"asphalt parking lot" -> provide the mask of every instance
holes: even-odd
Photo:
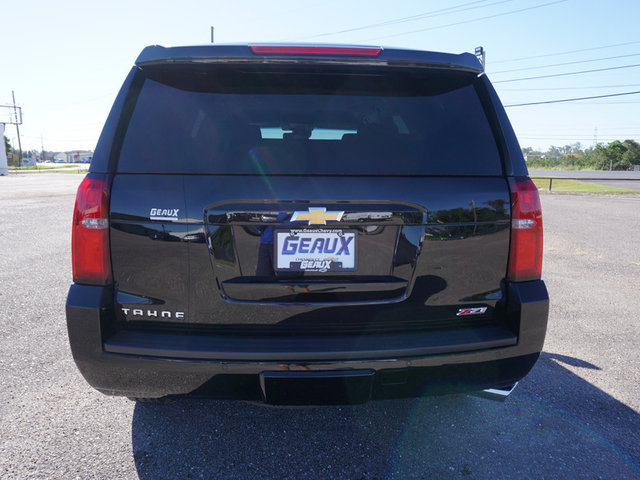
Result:
[[[552,300],[547,340],[542,358],[504,404],[468,395],[373,402],[353,407],[271,408],[240,402],[180,399],[160,404],[135,403],[123,398],[107,397],[89,388],[75,367],[67,344],[64,304],[71,278],[70,230],[75,190],[82,176],[66,174],[0,176],[0,479],[322,478],[371,479],[398,478],[640,478],[640,317],[638,310],[640,271],[640,196],[598,196],[546,194],[542,197],[545,227],[544,275]]]

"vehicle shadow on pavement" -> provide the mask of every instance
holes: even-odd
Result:
[[[575,358],[544,352],[533,370],[503,404],[469,395],[451,395],[416,399],[376,401],[356,406],[277,408],[246,403],[188,398],[181,398],[158,404],[136,403],[132,424],[132,449],[138,474],[141,479],[184,478],[341,478],[351,479],[410,478],[490,478],[496,477],[559,478],[591,477],[636,478],[640,475],[640,414],[579,377],[581,370],[599,370],[596,366]]]

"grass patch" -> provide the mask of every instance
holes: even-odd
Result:
[[[16,172],[23,171],[44,170],[59,169],[63,169],[67,168],[71,169],[80,167],[76,164],[49,164],[43,165],[41,164],[36,166],[17,166],[19,167],[11,166],[9,167],[11,170]]]
[[[87,174],[89,170],[85,169],[71,168],[65,168],[67,169],[55,170],[46,170],[48,169],[38,170],[37,172],[41,173],[52,174]],[[11,174],[18,174],[25,170],[20,170],[10,169],[9,172]],[[33,174],[37,174],[35,170]]]
[[[527,164],[529,170],[532,171],[538,170],[549,171],[604,171],[599,168],[582,166],[576,165],[568,165],[550,166],[546,167]]]
[[[55,164],[53,165],[23,166],[24,167],[9,167],[9,173],[33,172],[34,173],[38,172],[47,173],[88,173],[88,166],[81,166],[74,164]]]
[[[25,166],[11,167],[11,169],[16,171],[33,170],[43,170],[55,168],[64,168],[59,165],[40,165],[36,166]]]
[[[553,178],[551,191],[561,193],[589,193],[628,194],[640,194],[640,190],[627,189],[592,183],[583,182],[569,179]],[[545,192],[549,191],[549,180],[532,178],[532,179],[540,191]]]

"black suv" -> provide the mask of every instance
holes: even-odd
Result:
[[[66,305],[69,336],[75,362],[89,383],[102,392],[142,399],[187,393],[281,404],[361,402],[370,399],[492,389],[506,392],[532,368],[543,346],[548,314],[548,294],[541,279],[542,225],[539,199],[507,116],[475,55],[349,46],[252,45],[208,45],[170,48],[145,47],[119,93],[101,135],[88,174],[78,189],[73,225],[73,279]]]

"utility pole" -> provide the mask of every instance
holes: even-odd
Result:
[[[19,165],[22,158],[22,151],[20,135],[18,122],[18,117],[15,99],[15,95],[13,89],[12,91],[13,105],[14,109],[14,113],[16,120],[16,125],[18,141],[19,151],[18,165]]]
[[[213,45],[214,41],[214,28],[215,27],[211,26],[211,42]]]

